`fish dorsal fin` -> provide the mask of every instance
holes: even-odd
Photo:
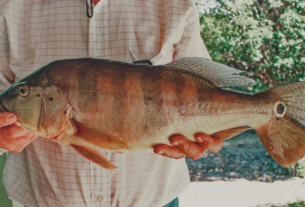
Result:
[[[254,85],[257,83],[255,81],[244,76],[236,75],[243,71],[240,71],[235,69],[219,63],[215,62],[211,60],[199,57],[186,57],[188,58],[183,58],[172,62],[165,65],[167,67],[178,69],[188,72],[201,77],[209,81],[215,85],[219,87],[242,87]]]
[[[216,132],[210,135],[210,136],[219,140],[224,140],[232,138],[235,136],[236,136],[241,133],[247,130],[252,129],[251,127],[245,126],[241,126],[243,127],[238,127],[224,130]]]

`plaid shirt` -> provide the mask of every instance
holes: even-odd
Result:
[[[86,2],[82,0],[1,0],[0,7],[0,90],[6,89],[9,85],[50,62],[59,59],[87,57],[102,58],[130,62],[143,59],[149,59],[155,64],[164,64],[182,57],[193,56],[210,57],[200,36],[199,20],[196,6],[189,0],[101,0],[94,8],[94,16],[89,20],[86,15]],[[163,206],[178,196],[189,184],[189,176],[186,164],[184,159],[177,160],[164,157],[154,154],[152,150],[120,154],[113,152],[105,152],[107,158],[119,168],[112,170],[106,170],[78,155],[71,147],[61,145],[39,137],[24,150],[20,153],[9,153],[4,171],[3,182],[10,198],[18,201],[27,206],[62,206],[69,207],[88,206],[92,207],[99,206],[111,207],[140,206]]]

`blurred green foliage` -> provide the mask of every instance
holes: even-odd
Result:
[[[247,76],[256,80],[258,84],[255,86],[241,89],[251,93],[263,91],[270,87],[293,82],[305,80],[304,68],[305,64],[305,1],[301,0],[220,0],[216,0],[218,6],[200,15],[201,27],[201,35],[213,60],[244,71]]]
[[[302,160],[297,163],[298,176],[304,178],[305,176],[305,160]]]
[[[293,203],[288,205],[288,207],[305,207],[305,205],[304,201],[298,201],[300,202]]]
[[[12,207],[12,200],[8,199],[8,197],[4,186],[1,181],[0,186],[0,207]],[[7,156],[5,152],[4,154],[0,156],[0,180],[2,181],[4,165],[5,165],[6,157]]]

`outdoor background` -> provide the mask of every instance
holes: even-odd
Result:
[[[213,60],[243,71],[245,75],[256,80],[257,85],[245,88],[234,88],[238,90],[251,93],[260,92],[275,86],[305,80],[304,70],[305,66],[305,0],[205,0],[197,0],[196,4],[200,13],[201,35]],[[195,161],[187,159],[192,181],[216,181],[223,180],[228,181],[243,178],[250,181],[271,182],[283,180],[288,182],[293,177],[304,177],[305,161],[301,161],[295,165],[287,168],[281,166],[273,160],[264,148],[254,130],[244,133],[230,140],[225,141],[223,148],[218,154],[207,152],[202,159]],[[297,203],[284,206],[305,206],[300,199]],[[278,206],[269,204],[265,206]]]
[[[200,0],[196,1],[200,15],[201,35],[213,60],[243,71],[245,75],[256,80],[257,85],[245,88],[234,88],[237,90],[252,93],[260,92],[272,87],[279,85],[305,80],[305,76],[304,72],[305,66],[305,1],[301,0],[223,0]],[[296,169],[292,167],[286,168],[282,167],[276,163],[264,149],[257,136],[255,131],[248,131],[235,138],[224,142],[225,147],[217,154],[207,153],[206,157],[213,157],[213,159],[202,159],[201,162],[192,162],[188,160],[189,165],[191,169],[191,176],[193,180],[204,180],[212,175],[218,177],[244,177],[251,180],[253,179],[261,180],[264,175],[264,181],[271,181],[275,179],[283,179],[289,176],[297,175],[304,176],[299,164],[296,164]],[[204,171],[202,177],[198,176],[199,170]],[[197,165],[198,169],[194,169],[193,165]],[[248,169],[242,169],[244,165]]]
[[[213,60],[244,71],[243,75],[256,79],[257,86],[245,88],[235,88],[238,90],[253,93],[263,91],[273,86],[305,80],[304,68],[305,64],[305,0],[299,0],[205,0],[197,0],[196,4],[200,13],[201,35]],[[216,154],[208,152],[200,159],[196,161],[187,158],[192,182],[207,182],[211,181],[215,183],[220,180],[229,181],[243,179],[255,182],[267,182],[282,181],[289,182],[292,177],[304,177],[305,173],[302,161],[288,168],[284,168],[274,161],[266,151],[254,131],[248,131],[230,140],[224,142],[223,150]],[[0,207],[9,207],[13,204],[8,200],[3,186],[0,186]],[[288,203],[281,206],[305,206],[302,200]],[[0,179],[2,179],[2,172],[6,155],[0,157]],[[270,203],[263,206],[278,206]]]

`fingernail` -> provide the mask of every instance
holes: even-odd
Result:
[[[158,152],[158,154],[163,155],[164,153],[165,152],[162,151]]]
[[[9,115],[11,116],[7,117],[7,122],[12,123],[16,121],[16,117],[13,115]]]
[[[199,138],[199,137],[195,140],[199,143],[203,143],[203,142],[202,138]]]
[[[179,143],[176,141],[171,144],[174,146],[179,146]]]

